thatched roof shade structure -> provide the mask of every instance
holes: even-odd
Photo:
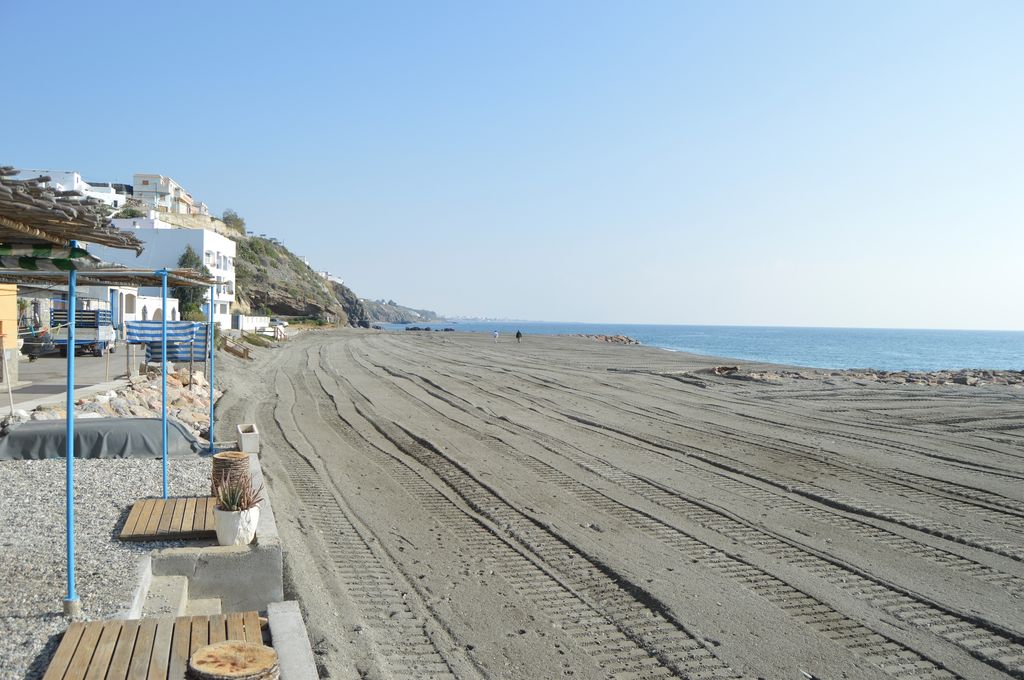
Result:
[[[148,269],[134,269],[97,261],[96,265],[84,264],[75,270],[78,274],[77,281],[79,285],[135,286],[159,286],[162,282],[161,272]],[[42,269],[33,271],[16,268],[0,267],[0,284],[8,283],[21,284],[48,284],[67,282],[68,272],[60,269]],[[197,287],[210,286],[216,283],[215,279],[189,269],[168,269],[167,274],[167,282],[169,286],[188,287]]]
[[[141,252],[144,244],[133,234],[113,228],[109,222],[109,208],[101,202],[74,191],[56,191],[43,185],[51,179],[47,176],[22,180],[11,179],[20,171],[10,166],[0,166],[0,243],[69,246],[72,241],[81,241]]]

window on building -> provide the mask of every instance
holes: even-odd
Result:
[[[219,306],[221,315],[222,314],[227,314],[228,312],[228,305],[226,304],[220,304]]]
[[[147,186],[150,184],[149,180],[144,180],[146,179],[142,180],[142,185]]]

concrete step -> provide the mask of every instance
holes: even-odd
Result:
[[[154,576],[151,581],[142,610],[143,617],[179,616],[184,615],[188,601],[188,579],[183,576]]]
[[[193,599],[189,600],[185,608],[185,615],[190,616],[211,615],[223,613],[221,600],[218,598],[203,598],[199,599]]]

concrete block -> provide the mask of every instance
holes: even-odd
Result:
[[[130,601],[126,609],[118,614],[118,618],[133,619],[141,618],[144,604],[151,584],[152,579],[151,556],[147,554],[140,558],[137,571],[137,584],[134,590]]]
[[[142,617],[163,617],[170,616],[175,617],[184,615],[188,601],[189,581],[185,576],[175,575],[171,576],[157,576],[152,579],[143,607]]]
[[[258,453],[260,448],[260,435],[256,424],[239,424],[237,427],[237,438],[239,450],[245,453]]]
[[[172,548],[156,551],[152,555],[152,567],[154,576],[182,575],[188,577],[190,594],[195,599],[220,598],[223,612],[264,610],[268,603],[283,601],[283,556],[280,544],[276,539],[247,546],[212,546],[200,548]]]
[[[278,654],[281,680],[318,680],[318,674],[313,654],[298,603],[294,601],[270,603],[267,607],[267,612],[273,647]]]
[[[223,613],[220,598],[202,598],[200,599],[190,599],[185,609],[185,615],[189,616],[214,615]]]

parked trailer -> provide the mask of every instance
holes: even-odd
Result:
[[[115,332],[112,323],[111,311],[107,309],[76,309],[75,338],[75,351],[90,351],[96,356],[102,356],[105,352],[114,350]],[[61,356],[67,356],[68,348],[68,311],[64,309],[51,309],[50,319],[51,329],[56,329],[53,333],[53,341]]]

